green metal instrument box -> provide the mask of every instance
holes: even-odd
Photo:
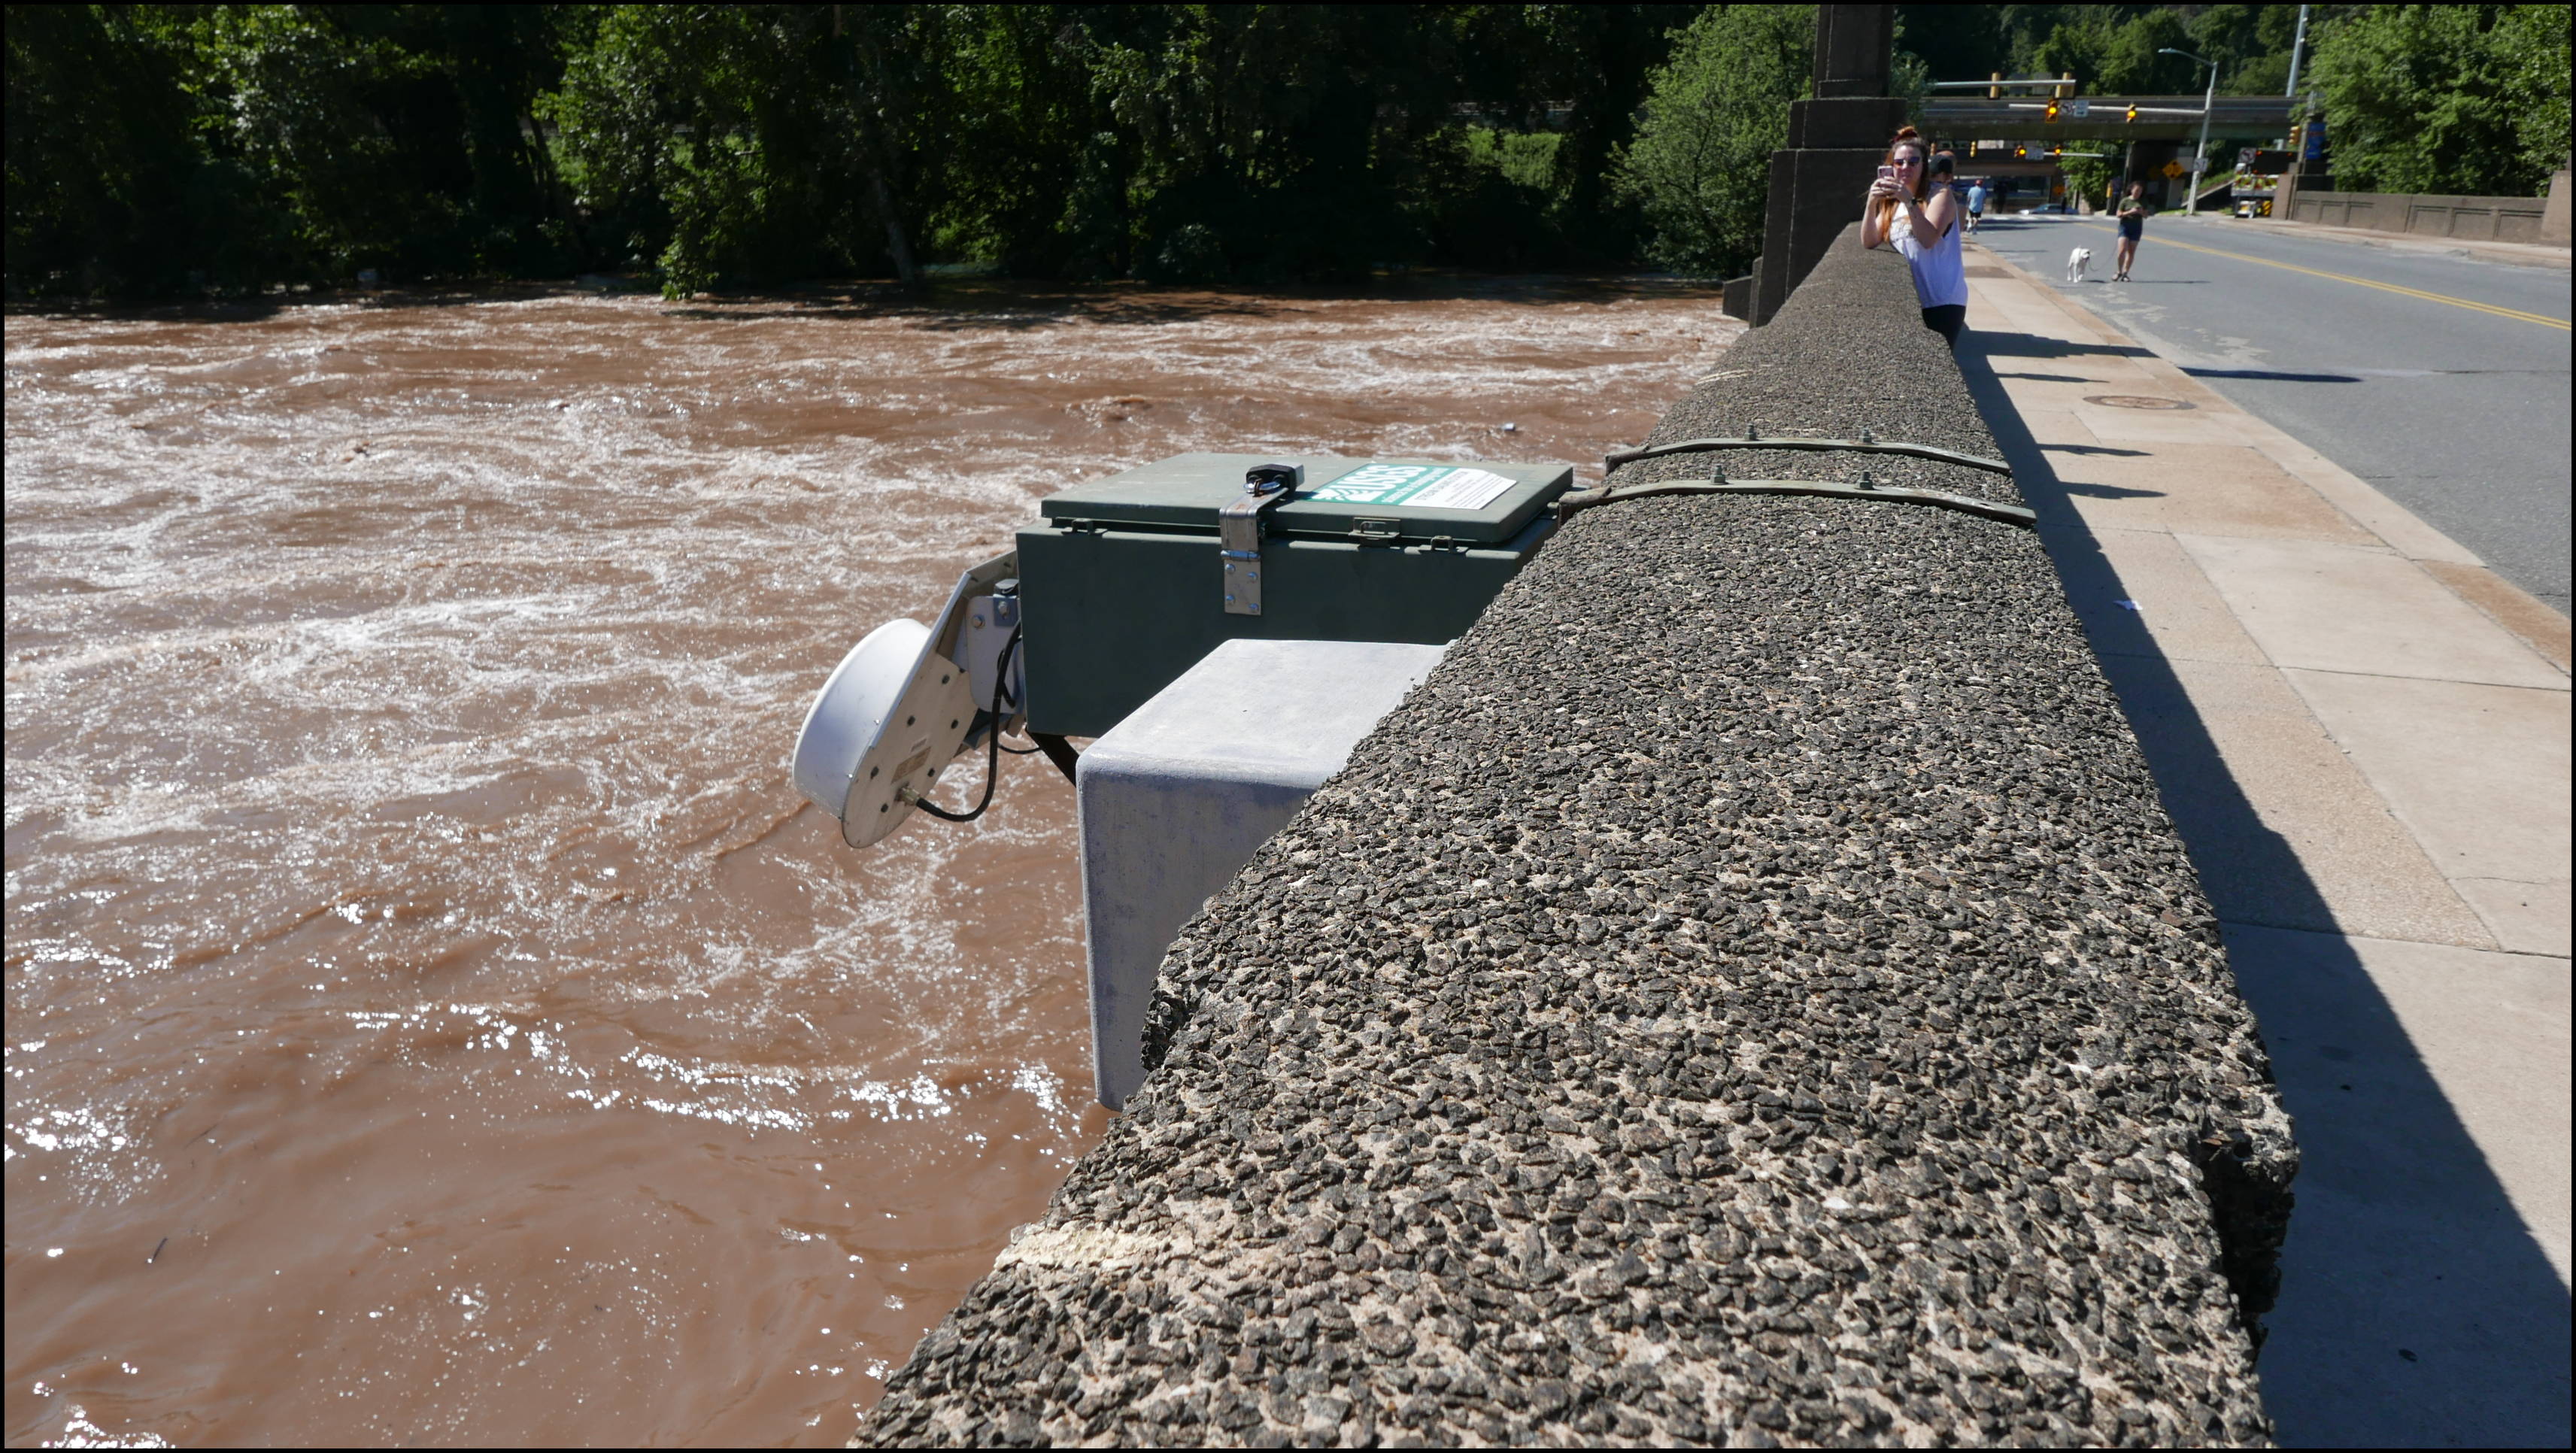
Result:
[[[1020,528],[1016,543],[1023,613],[1022,665],[1030,730],[1072,736],[1100,736],[1228,638],[1309,639],[1443,644],[1459,636],[1535,551],[1554,524],[1546,505],[1572,485],[1567,464],[1358,459],[1314,456],[1195,453],[1171,458],[1065,490],[1042,501],[1040,521]],[[1288,498],[1257,515],[1259,590],[1247,614],[1220,544],[1220,512],[1245,498],[1246,471],[1273,462],[1303,466],[1304,481]]]

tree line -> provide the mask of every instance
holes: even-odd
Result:
[[[2570,155],[2570,7],[2566,5],[2382,5],[2310,5],[2308,44],[2297,87],[2326,120],[2335,184],[2344,190],[2526,196],[2539,194]],[[1913,21],[1904,42],[1917,75],[1969,80],[2001,69],[2008,75],[2073,75],[2094,95],[2200,93],[2210,73],[2180,49],[2215,62],[2221,95],[2282,95],[2290,82],[2298,5],[2003,5],[1899,8]]]
[[[1813,6],[1791,5],[12,5],[7,7],[7,282],[12,295],[147,296],[348,281],[365,269],[401,281],[637,273],[675,294],[981,263],[1017,276],[1251,282],[1358,279],[1386,266],[1521,271],[1657,266],[1710,276],[1742,271],[1758,248],[1768,156],[1809,85]],[[2408,190],[2527,191],[2567,154],[2567,6],[2316,6],[2314,74],[2335,130],[2340,181]],[[2225,91],[2280,90],[2297,6],[1934,5],[1900,7],[1899,83],[2073,70],[2092,92],[2198,90],[2196,67],[2156,51],[2169,44],[2219,59]]]

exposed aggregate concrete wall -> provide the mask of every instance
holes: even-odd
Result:
[[[2250,1326],[2268,1302],[2296,1152],[2204,896],[2034,533],[1950,510],[1787,496],[1637,500],[1577,516],[1333,781],[1181,935],[1165,965],[1148,1083],[1053,1201],[894,1378],[856,1441],[874,1444],[2264,1443]],[[1996,450],[1939,338],[1919,327],[1904,265],[1843,240],[1783,310],[1659,425],[1656,441],[1744,430],[1909,438],[1988,456]],[[1921,461],[1787,452],[1729,458],[1735,477],[1877,478],[2017,501],[2004,477]],[[1616,482],[1707,473],[1688,455],[1630,465]]]

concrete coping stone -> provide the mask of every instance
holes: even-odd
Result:
[[[1403,643],[1236,639],[1222,644],[1084,751],[1082,769],[1135,774],[1171,773],[1284,786],[1318,787],[1345,763],[1352,747],[1438,662],[1444,647]]]

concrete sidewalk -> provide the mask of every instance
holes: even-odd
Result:
[[[1971,323],[1958,357],[2034,508],[2071,600],[2125,704],[2221,919],[2243,990],[2259,1012],[2306,1156],[2263,1372],[2285,1444],[2565,1445],[2569,1427],[2569,620],[2486,570],[2475,556],[2303,444],[2246,412],[1984,248],[1970,244]]]

